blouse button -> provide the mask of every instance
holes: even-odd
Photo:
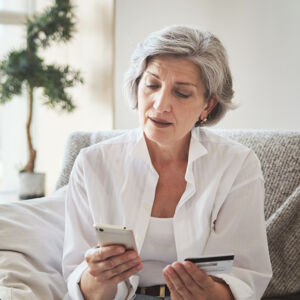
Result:
[[[150,205],[148,203],[144,203],[143,205],[144,209],[148,211],[150,209]]]

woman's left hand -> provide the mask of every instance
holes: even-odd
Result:
[[[219,300],[229,300],[234,299],[229,288],[226,284],[219,283],[215,281],[209,276],[204,272],[199,269],[194,263],[189,262],[179,263],[181,262],[176,262],[168,266],[163,270],[163,274],[171,294],[171,300]]]

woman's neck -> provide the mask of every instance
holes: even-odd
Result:
[[[151,140],[144,134],[150,157],[153,165],[164,165],[172,163],[181,162],[187,162],[188,160],[189,147],[190,143],[191,134],[190,133],[183,138],[171,144],[161,144]]]

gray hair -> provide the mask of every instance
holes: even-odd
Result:
[[[164,55],[189,59],[200,69],[201,79],[205,89],[205,94],[204,96],[207,101],[213,97],[219,102],[217,104],[208,116],[206,124],[211,125],[217,123],[224,115],[228,109],[234,108],[232,101],[234,92],[232,88],[232,78],[228,63],[226,51],[219,39],[209,32],[200,30],[193,27],[174,25],[157,32],[152,33],[144,42],[138,45],[131,58],[131,63],[128,71],[126,72],[124,80],[124,91],[130,102],[130,106],[136,110],[138,103],[138,88],[139,82],[148,64],[153,57]],[[199,125],[198,121],[195,126]]]

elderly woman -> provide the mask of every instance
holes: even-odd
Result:
[[[260,299],[271,277],[271,268],[268,251],[264,215],[264,182],[259,162],[253,151],[235,142],[218,136],[203,127],[217,122],[232,105],[231,100],[233,96],[232,80],[224,48],[219,40],[211,33],[184,26],[172,26],[151,35],[134,52],[131,65],[125,80],[125,86],[134,107],[138,110],[141,129],[128,131],[122,135],[105,141],[82,150],[77,158],[71,175],[66,204],[66,232],[64,249],[63,268],[70,299],[154,299],[158,297],[175,300],[184,299],[211,299],[215,300],[238,299]],[[139,253],[125,250],[121,245],[98,247],[93,224],[126,225],[134,230]],[[233,253],[235,257],[231,273],[209,276],[191,262],[184,262],[185,258],[220,254]]]

